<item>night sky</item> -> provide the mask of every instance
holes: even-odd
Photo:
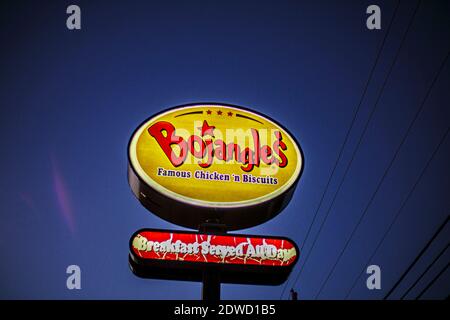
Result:
[[[294,240],[302,250],[282,298],[286,300],[293,285],[301,299],[382,299],[449,215],[450,164],[450,60],[443,63],[450,49],[450,1],[422,1],[416,11],[417,1],[401,1],[322,205],[314,217],[397,5],[395,1],[192,1],[2,1],[0,7],[0,144],[1,148],[0,169],[0,299],[200,299],[201,283],[139,279],[128,268],[128,240],[140,228],[182,229],[149,213],[134,197],[127,182],[127,143],[134,129],[146,118],[168,107],[200,101],[215,101],[245,106],[262,112],[280,122],[298,139],[305,156],[305,168],[291,203],[280,215],[262,225],[234,233],[286,236]],[[447,224],[390,297],[400,298],[448,243],[450,228]],[[284,286],[222,285],[222,299],[280,299]],[[450,252],[445,251],[405,298],[415,298],[450,261]],[[450,273],[447,269],[421,297],[445,299],[450,291]],[[369,263],[382,267],[382,290],[367,290],[365,269]],[[66,7],[72,3],[81,6],[82,30],[71,31],[66,28]],[[382,30],[366,29],[366,7],[377,3],[381,8]],[[72,264],[81,266],[81,290],[66,289],[66,267]],[[401,207],[400,213],[374,255],[374,251]]]

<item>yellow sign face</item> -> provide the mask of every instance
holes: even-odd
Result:
[[[243,207],[271,200],[286,191],[295,184],[300,175],[303,165],[302,152],[293,137],[283,128],[272,120],[255,112],[240,107],[220,104],[197,104],[175,108],[161,113],[144,122],[133,134],[129,147],[129,161],[137,176],[150,187],[173,200],[204,207],[229,208]]]

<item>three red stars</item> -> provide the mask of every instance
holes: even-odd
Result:
[[[220,110],[218,110],[217,112],[217,116],[218,114],[219,116],[223,114],[224,113]],[[208,110],[206,111],[207,115],[211,115],[212,113],[212,111],[210,110]],[[232,116],[233,115],[233,111],[232,113],[231,111],[227,113],[228,116]]]

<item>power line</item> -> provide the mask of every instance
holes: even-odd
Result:
[[[384,181],[392,167],[399,154],[401,149],[406,141],[414,125],[422,111],[428,98],[442,71],[448,58],[449,54],[447,54],[439,69],[426,93],[425,96],[420,105],[408,127],[389,164],[386,168],[371,197],[362,214],[359,218],[351,233],[333,266],[319,290],[318,294],[316,295],[316,299],[323,290],[326,284],[329,280],[336,268],[339,262],[346,250],[352,239],[367,213],[380,189]]]
[[[416,280],[408,289],[402,296],[400,299],[403,300],[408,294],[417,284],[432,267],[440,258],[446,251],[450,245],[450,243],[448,243],[444,248],[428,266]]]
[[[416,188],[423,177],[426,171],[439,150],[446,138],[449,132],[449,127],[446,132],[441,139],[439,143],[426,163],[411,189],[395,215],[386,231],[384,233],[371,255],[368,259],[364,265],[369,265],[369,264],[375,256],[389,233],[409,200],[413,194]],[[344,298],[347,299],[353,290],[362,274],[364,273],[365,269],[364,267],[354,281],[352,285]],[[440,227],[437,232],[440,232],[447,222],[448,220],[448,217]]]
[[[334,195],[330,205],[315,237],[312,245],[304,261],[303,266],[305,266],[313,249],[329,215],[339,192],[344,182],[355,157],[358,150],[361,145],[366,132],[374,114],[377,109],[378,105],[387,83],[391,73],[392,72],[407,36],[421,1],[418,1],[418,5],[417,5],[413,15],[410,20],[399,46],[397,50],[394,58],[390,66],[381,88],[374,105],[368,118],[365,124],[356,146],[349,161],[336,191]],[[301,275],[304,268],[302,267],[293,285],[297,282]]]
[[[351,130],[352,130],[357,117],[368,89],[370,83],[384,47],[385,43],[394,21],[399,7],[400,1],[398,0],[393,14],[388,26],[386,33],[383,38],[381,45],[378,51],[373,65],[371,69],[363,91],[358,104],[354,113],[349,127],[347,131],[343,142],[341,146],[325,188],[315,212],[311,223],[308,229],[304,239],[301,245],[300,252],[302,252],[305,243],[308,238],[324,199],[327,192],[336,169],[344,150],[348,140]],[[288,280],[284,287],[280,296],[281,300],[283,296],[288,284]],[[294,283],[294,285],[298,278],[297,277]]]
[[[450,263],[447,263],[447,264],[433,279],[421,292],[416,298],[416,300],[420,299],[425,292],[428,291],[428,290],[437,280],[448,268],[450,264]]]
[[[429,247],[434,240],[444,228],[449,220],[449,215],[445,220],[423,248],[412,262],[394,285],[385,296],[383,299],[386,300],[393,292],[399,285],[401,282],[420,259],[425,252]]]

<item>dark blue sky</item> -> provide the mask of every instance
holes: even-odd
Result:
[[[265,224],[242,232],[290,237],[301,247],[327,182],[396,5],[396,1],[27,1],[2,1],[0,8],[0,38],[2,45],[0,65],[0,143],[2,151],[0,161],[0,298],[114,299],[199,299],[201,290],[199,283],[138,279],[129,271],[127,258],[129,237],[139,228],[178,228],[147,212],[132,195],[127,182],[127,143],[133,130],[146,118],[166,107],[198,101],[216,101],[246,106],[267,114],[286,126],[298,139],[305,153],[306,166],[292,201],[280,215]],[[359,148],[312,252],[295,286],[301,299],[311,299],[316,296],[383,175],[450,48],[450,3],[446,1],[422,1]],[[344,298],[411,189],[450,124],[450,62],[447,62],[358,229],[319,298]],[[364,273],[349,297],[360,299],[380,299],[390,289],[449,213],[450,140],[446,137],[372,262],[382,268],[382,291],[368,291]],[[416,1],[402,1],[340,162],[289,283],[290,288],[308,253],[379,93],[416,5]],[[450,240],[448,225],[392,295],[399,298]],[[222,285],[223,299],[279,299],[283,287]],[[450,274],[447,270],[425,294],[423,298],[446,298],[449,292]],[[370,31],[365,26],[367,5],[377,3],[382,9],[382,30]],[[78,3],[82,12],[82,31],[69,31],[66,27],[66,6]],[[413,299],[450,260],[450,253],[446,252],[411,292]],[[78,264],[82,271],[82,291],[66,290],[66,266]]]

